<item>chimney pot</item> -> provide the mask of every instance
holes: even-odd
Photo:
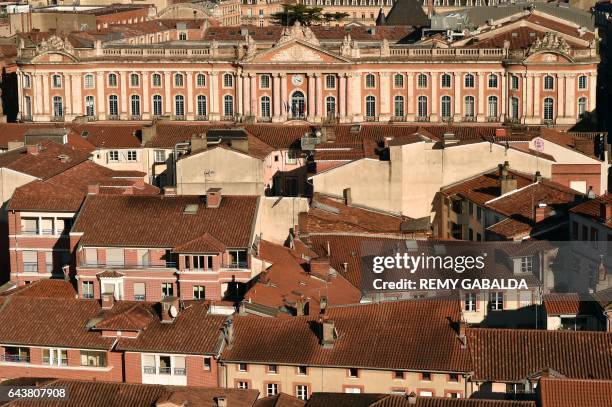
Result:
[[[227,407],[227,398],[222,396],[220,396],[215,398],[216,406],[219,407]]]
[[[604,201],[600,202],[600,218],[605,221],[606,221],[611,218],[612,218],[612,204],[608,202]]]
[[[535,223],[538,223],[542,221],[547,217],[548,209],[547,205],[544,203],[539,203],[535,208],[535,220],[534,218]]]
[[[537,171],[535,172],[534,181],[537,182],[541,182],[542,180],[542,176],[540,172],[541,171]]]
[[[222,199],[221,188],[209,188],[206,192],[206,207],[209,208],[219,208],[221,204]]]

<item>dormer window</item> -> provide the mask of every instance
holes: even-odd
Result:
[[[520,269],[521,273],[532,273],[533,271],[533,257],[528,256],[530,257],[525,257],[521,258],[521,267]]]

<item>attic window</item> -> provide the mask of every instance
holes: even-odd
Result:
[[[196,204],[187,204],[184,209],[184,214],[196,214],[198,209],[198,205]]]
[[[84,131],[81,133],[81,137],[86,138],[89,136],[89,132],[88,131]]]

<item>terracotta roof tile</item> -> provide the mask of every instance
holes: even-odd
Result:
[[[307,403],[293,396],[291,396],[285,393],[281,393],[274,396],[266,397],[258,399],[252,407],[302,407]]]
[[[546,312],[549,315],[596,315],[597,310],[596,307],[597,305],[592,297],[586,296],[581,297],[578,293],[552,293],[544,295],[543,301]]]
[[[541,401],[541,407],[607,407],[612,406],[612,381],[592,380],[570,380],[562,379],[542,378],[539,383],[538,387]]]
[[[225,252],[226,246],[208,233],[207,233],[190,241],[176,247],[173,250],[174,253],[220,253]]]
[[[561,331],[467,328],[468,345],[472,356],[475,381],[517,382],[546,369],[552,369],[569,378],[584,379],[612,379],[612,333],[577,331]]]
[[[612,194],[606,194],[591,200],[590,200],[580,204],[570,209],[570,212],[575,214],[584,216],[592,219],[604,224],[609,227],[612,227],[612,219],[603,219],[601,216],[601,204],[612,204]]]
[[[31,298],[76,298],[77,293],[71,283],[64,280],[56,279],[41,279],[30,284],[19,286],[11,290],[0,293],[0,296],[26,297]]]
[[[536,407],[536,403],[532,401],[496,400],[476,399],[454,399],[435,397],[419,397],[414,407]],[[393,405],[383,403],[381,404],[374,404],[373,407],[390,407]],[[402,404],[396,404],[392,406],[399,406]]]

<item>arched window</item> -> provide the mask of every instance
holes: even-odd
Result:
[[[138,87],[139,85],[139,75],[134,73],[133,72],[130,76],[130,86],[133,87]]]
[[[201,73],[198,73],[196,77],[196,86],[199,87],[204,87],[206,86],[206,82],[205,75]]]
[[[52,87],[55,88],[61,88],[62,84],[62,80],[61,75],[60,75],[57,74],[52,76]]]
[[[262,96],[261,101],[261,109],[260,116],[263,117],[267,118],[271,117],[271,104],[270,97],[266,96]]]
[[[185,112],[184,111],[184,96],[180,95],[176,95],[175,98],[175,116],[184,116]]]
[[[53,116],[56,118],[61,118],[64,116],[63,103],[62,98],[59,96],[54,96],[53,99]]]
[[[335,89],[336,87],[336,77],[333,75],[327,75],[326,78],[326,89]]]
[[[234,111],[233,96],[229,95],[225,95],[224,98],[224,116],[229,117],[234,115]]]
[[[86,74],[84,77],[84,87],[88,89],[94,88],[94,76],[91,74]]]
[[[85,105],[86,115],[92,118],[95,114],[94,96],[86,96],[85,101]]]
[[[368,117],[372,118],[376,116],[376,101],[375,97],[370,95],[366,97],[366,117]]]
[[[266,74],[260,76],[260,88],[263,89],[269,89],[270,87],[270,76]]]
[[[547,90],[553,90],[554,88],[554,78],[550,75],[546,75],[544,78],[544,89]]]
[[[163,113],[162,96],[160,95],[154,95],[153,98],[153,115],[156,116],[161,116]]]
[[[207,109],[206,96],[202,95],[198,95],[197,98],[196,102],[197,108],[197,115],[202,117],[207,115]]]
[[[427,97],[425,96],[419,96],[417,105],[418,115],[419,118],[426,118],[428,115],[428,108]]]
[[[395,88],[403,88],[404,86],[404,76],[401,74],[396,74],[394,77],[394,84]]]
[[[578,100],[578,117],[580,117],[584,116],[587,111],[587,101],[586,97],[580,97]]]
[[[511,89],[514,90],[518,90],[519,88],[519,77],[516,75],[512,75],[511,78]]]
[[[400,117],[404,117],[404,97],[399,95],[398,95],[394,97],[394,116],[399,118]]]
[[[474,88],[474,83],[475,85],[474,79],[474,75],[470,74],[466,74],[464,78],[464,87],[467,88]]]
[[[490,74],[488,78],[488,87],[491,88],[497,88],[498,86],[498,79],[497,75],[493,74]]]
[[[442,118],[450,118],[452,114],[451,105],[451,97],[449,96],[443,96],[441,99],[441,114]]]
[[[365,78],[365,87],[368,88],[375,88],[376,84],[375,77],[373,74],[367,74]]]
[[[300,119],[304,118],[305,114],[305,99],[304,94],[300,91],[295,91],[291,97],[291,102],[290,106],[291,112],[291,117],[295,119]]]
[[[131,98],[131,115],[134,116],[140,116],[141,112],[140,105],[140,96],[138,95],[132,95]]]
[[[187,33],[183,32],[179,33],[179,40],[182,41],[186,41],[187,39]]]
[[[177,73],[174,77],[174,83],[175,87],[183,87],[184,85],[184,78],[183,74]]]
[[[336,101],[334,97],[329,95],[326,99],[326,112],[328,116],[332,116],[335,115],[336,111]]]
[[[108,76],[108,86],[111,87],[117,87],[118,82],[117,79],[117,75],[114,73],[110,73]]]
[[[498,100],[496,96],[489,96],[488,99],[488,117],[491,118],[497,118],[497,112]]]
[[[223,87],[228,88],[234,87],[233,86],[233,77],[231,74],[227,73],[223,75]]]
[[[428,84],[428,80],[427,75],[423,74],[419,74],[417,78],[417,87],[420,88],[427,88]]]
[[[152,75],[152,86],[155,87],[160,87],[162,86],[162,82],[161,75],[157,73],[156,73]]]
[[[441,87],[444,88],[450,88],[451,86],[451,76],[448,74],[443,74],[441,77]]]
[[[475,100],[473,96],[466,96],[464,100],[464,117],[468,118],[472,118],[474,117],[475,109],[474,110],[475,104]]]
[[[516,97],[511,97],[510,102],[511,102],[510,111],[511,118],[517,120],[519,117],[519,99]]]
[[[588,85],[588,83],[587,76],[583,75],[580,75],[578,79],[578,89],[581,90],[586,90]]]
[[[552,98],[545,98],[544,101],[544,120],[551,121],[554,119],[554,102]]]
[[[110,95],[108,100],[109,102],[109,115],[112,116],[116,117],[119,115],[118,108],[118,96],[116,95]]]

